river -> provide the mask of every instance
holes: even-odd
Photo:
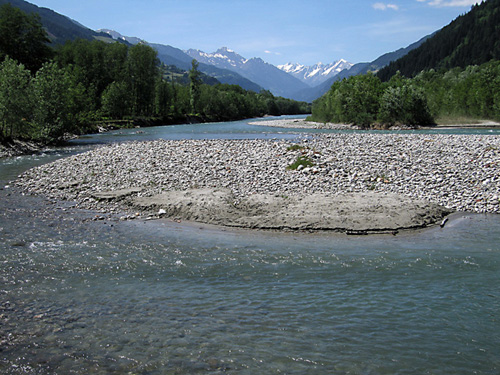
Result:
[[[95,212],[73,210],[70,202],[54,202],[41,197],[23,196],[8,182],[28,168],[109,142],[143,139],[228,138],[296,138],[302,131],[252,126],[243,121],[223,124],[185,125],[116,131],[82,138],[67,148],[0,161],[0,374],[215,374],[219,373],[248,374],[496,374],[500,373],[500,215],[458,214],[446,226],[397,235],[353,236],[323,233],[284,233],[228,229],[163,220],[143,221],[95,220]]]

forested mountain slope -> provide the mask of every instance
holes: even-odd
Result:
[[[56,44],[61,44],[68,40],[73,40],[80,38],[90,40],[94,39],[98,37],[104,37],[108,35],[96,32],[86,27],[67,17],[57,13],[50,9],[37,6],[22,0],[0,0],[0,6],[10,3],[14,7],[18,8],[27,14],[36,13],[40,14],[40,19],[52,42]]]
[[[424,70],[434,69],[438,70],[443,69],[447,70],[457,67],[463,68],[469,65],[479,65],[489,61],[500,59],[500,0],[488,0],[472,7],[471,11],[459,17],[438,32],[419,47],[410,52],[405,56],[391,63],[379,71],[378,76],[383,80],[387,80],[398,71],[405,76],[412,77]]]

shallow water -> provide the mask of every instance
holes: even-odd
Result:
[[[306,137],[310,134],[327,133],[373,133],[382,134],[387,133],[410,134],[471,134],[500,135],[500,128],[465,129],[457,128],[432,128],[417,130],[385,131],[309,129],[293,128],[284,128],[253,125],[247,124],[250,122],[254,123],[271,119],[302,119],[307,117],[305,114],[300,116],[286,116],[218,123],[161,126],[137,129],[122,129],[80,138],[80,139],[70,142],[74,145],[81,145],[97,143],[119,142],[137,140],[144,141],[158,139],[178,140],[184,139],[293,139]]]
[[[0,190],[0,374],[187,374],[206,373],[265,374],[272,373],[305,374],[494,374],[500,373],[500,215],[457,215],[445,227],[392,235],[355,237],[328,233],[283,233],[234,230],[165,221],[119,221],[114,217],[96,221],[94,212],[71,210],[71,202],[52,202],[40,197],[22,196],[11,187]],[[2,186],[25,167],[59,157],[56,151],[37,157],[10,159],[2,164]],[[63,153],[79,152],[76,148]]]

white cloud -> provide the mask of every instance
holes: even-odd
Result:
[[[393,4],[389,4],[381,3],[380,2],[372,5],[373,8],[377,10],[381,10],[385,11],[387,9],[397,10],[399,9],[398,5]],[[421,1],[423,0],[419,0],[417,1]]]
[[[438,7],[462,7],[471,6],[479,3],[482,1],[474,0],[430,0],[432,1],[426,0],[416,0],[419,2],[424,2],[431,6]]]

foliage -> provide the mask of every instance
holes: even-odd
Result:
[[[287,151],[296,151],[305,149],[305,146],[300,145],[296,144],[293,144],[295,145],[289,146],[287,147]]]
[[[433,70],[422,72],[413,79],[414,84],[422,89],[427,97],[431,114],[437,118],[441,117],[458,116],[479,118],[500,120],[500,80],[500,61],[493,61],[477,66],[469,66],[463,69],[456,68],[449,71],[440,73]]]
[[[7,57],[0,65],[0,138],[25,137],[28,130],[28,119],[31,114],[30,86],[31,80],[30,72],[21,64]]]
[[[6,4],[0,7],[0,62],[7,56],[23,64],[28,69],[33,72],[39,69],[43,63],[47,61],[52,55],[52,51],[47,45],[50,41],[40,22],[40,17],[36,14],[27,14],[9,4]]]
[[[406,83],[400,86],[387,88],[381,98],[380,107],[378,113],[378,121],[384,124],[391,126],[398,123],[412,126],[417,125],[429,125],[434,123],[428,107],[426,98],[422,90],[409,83]]]
[[[11,59],[6,60],[0,67],[0,112],[2,121],[1,135],[32,138],[49,143],[62,139],[67,132],[82,133],[92,129],[92,124],[103,118],[116,120],[153,117],[170,121],[180,121],[193,113],[193,102],[198,118],[203,121],[225,121],[262,116],[269,113],[282,114],[309,113],[311,108],[308,104],[274,96],[269,92],[258,93],[247,91],[236,85],[219,84],[212,86],[196,81],[195,87],[180,85],[173,81],[168,81],[161,77],[155,51],[148,46],[140,45],[128,48],[117,43],[107,44],[97,41],[78,40],[74,42],[69,42],[59,48],[54,62],[45,64],[34,77],[21,65]]]
[[[376,120],[380,105],[380,98],[384,90],[382,83],[377,77],[370,73],[363,75],[353,76],[334,83],[330,91],[321,98],[313,103],[313,119],[316,121],[331,122],[350,123],[363,126],[368,126]]]
[[[71,131],[71,124],[69,110],[69,98],[68,93],[70,84],[67,76],[63,70],[59,69],[55,63],[46,63],[37,73],[32,82],[33,100],[33,120],[34,130],[33,137],[48,143],[62,138],[65,132]]]
[[[102,112],[116,119],[121,119],[125,117],[128,113],[128,111],[131,105],[128,85],[123,81],[114,81],[105,89],[101,97],[102,102],[102,106],[101,108]]]
[[[200,71],[198,69],[199,63],[194,58],[192,61],[192,67],[189,72],[190,90],[190,102],[192,113],[197,113],[199,99],[200,97],[200,88],[202,84],[201,75]]]
[[[97,41],[89,41],[80,39],[75,41],[70,41],[58,48],[55,60],[59,66],[67,70],[75,83],[82,85],[90,101],[90,106],[89,110],[97,110],[101,105],[101,96],[107,87],[114,82],[122,81],[126,75],[126,64],[128,49],[126,46],[119,43],[107,44]]]
[[[158,68],[159,62],[157,58],[157,52],[152,48],[143,44],[139,44],[129,48],[127,59],[127,73],[125,78],[129,83],[131,91],[132,113],[136,116],[147,116],[152,114],[154,106],[154,98],[156,81],[159,79],[159,72]]]
[[[308,104],[274,96],[269,92],[258,93],[247,91],[236,85],[209,85],[204,82],[215,82],[199,72],[197,62],[193,61],[191,72],[182,73],[190,81],[183,85],[172,79],[173,71],[160,65],[156,50],[142,43],[131,47],[119,43],[106,43],[96,40],[91,41],[82,39],[67,42],[56,50],[53,60],[43,63],[44,49],[36,49],[48,41],[36,15],[30,16],[9,5],[0,9],[0,32],[7,37],[0,40],[0,56],[2,60],[0,67],[0,138],[15,137],[31,138],[49,143],[63,139],[66,133],[82,133],[94,130],[94,124],[102,120],[125,120],[129,123],[130,119],[155,120],[170,122],[187,120],[195,114],[199,121],[226,121],[261,116],[268,114],[280,115],[311,112]],[[17,41],[23,48],[9,50],[11,41]],[[24,47],[32,49],[33,55],[24,55]],[[27,62],[22,65],[16,59]]]
[[[420,73],[431,69],[442,70],[448,70],[457,67],[465,68],[470,65],[480,65],[493,59],[498,61],[500,57],[500,11],[500,0],[488,0],[472,7],[471,11],[459,17],[430,38],[418,48],[411,51],[405,56],[393,62],[378,72],[378,76],[385,82],[399,70],[404,76],[412,77]]]
[[[356,85],[350,81],[365,80],[360,76],[352,77],[334,84],[329,92],[313,103],[313,120],[327,122],[341,122],[359,124],[358,118],[375,118],[383,124],[392,125],[398,123],[410,125],[429,125],[434,123],[434,118],[447,117],[457,117],[476,118],[500,120],[500,61],[496,60],[477,66],[476,65],[439,72],[432,69],[422,72],[412,79],[405,78],[399,73],[393,76],[389,82],[380,84],[383,90],[376,111],[371,107],[357,107],[359,111],[366,113],[358,117],[348,109],[351,102],[356,102],[355,98],[363,93],[355,89]],[[366,92],[367,99],[363,99],[356,101],[359,103],[373,100],[373,93]]]

